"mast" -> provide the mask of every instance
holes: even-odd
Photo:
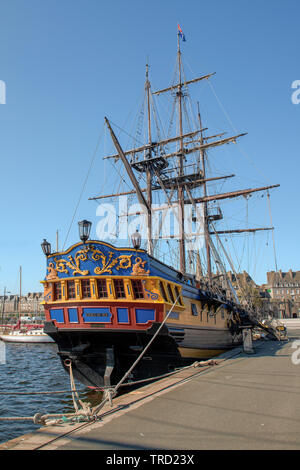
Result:
[[[137,194],[140,204],[145,207],[149,212],[149,207],[147,202],[143,195],[143,194],[134,174],[126,158],[119,142],[115,134],[112,129],[110,124],[107,118],[105,116],[105,121],[108,127],[111,134],[112,139],[120,157],[129,176]]]
[[[203,204],[204,218],[204,227],[205,245],[206,249],[207,269],[207,275],[210,284],[212,280],[211,261],[211,256],[209,238],[210,235],[209,232],[208,205],[206,200]],[[206,157],[204,148],[200,148],[200,156],[204,182],[203,185],[203,195],[205,199],[207,196],[206,173],[205,157]],[[202,127],[200,111],[198,102],[198,117],[200,129]],[[203,136],[203,132],[201,130],[200,137],[200,146],[203,146],[204,142]]]
[[[177,206],[178,210],[179,242],[180,270],[184,275],[186,271],[186,244],[188,236],[185,232],[186,227],[184,222],[185,204],[192,204],[197,212],[197,204],[203,204],[204,226],[205,245],[207,265],[207,280],[213,285],[212,259],[216,259],[216,250],[211,236],[216,236],[219,241],[218,235],[273,230],[273,227],[252,229],[222,230],[215,230],[212,223],[223,218],[219,208],[217,214],[209,214],[209,203],[249,195],[256,192],[278,187],[279,185],[268,186],[257,188],[245,189],[215,194],[209,191],[207,183],[223,179],[234,177],[234,175],[207,177],[207,150],[233,143],[247,134],[239,134],[224,138],[224,133],[206,136],[202,127],[202,121],[198,102],[198,115],[199,129],[192,132],[186,132],[183,114],[187,85],[197,83],[203,80],[208,80],[214,73],[185,81],[180,44],[180,35],[178,31],[177,57],[178,65],[178,80],[169,87],[152,93],[149,78],[149,65],[146,63],[145,98],[144,105],[147,106],[147,126],[148,136],[144,145],[124,151],[114,133],[106,117],[105,120],[118,153],[104,157],[122,162],[131,181],[133,189],[118,193],[98,196],[90,199],[101,199],[132,194],[136,195],[142,207],[146,208],[147,223],[148,253],[153,256],[154,249],[158,239],[153,239],[153,215],[156,210],[163,210],[152,206],[152,191],[162,191],[169,207]],[[178,116],[176,131],[177,136],[168,136],[158,141],[152,141],[151,99],[153,95],[159,95],[166,92],[170,92],[175,95],[172,112],[170,128],[173,123],[173,111],[177,110]],[[141,188],[137,177],[138,173],[144,173],[145,187]],[[195,197],[191,191],[202,186],[201,197]],[[189,158],[192,154],[197,155],[197,171]],[[198,275],[201,270],[199,252],[197,254]],[[164,216],[160,222],[159,233],[162,227]],[[133,216],[142,212],[135,212],[127,215]],[[188,167],[194,167],[193,171],[189,172]],[[171,234],[168,238],[174,238]]]
[[[19,310],[18,308],[19,312],[18,312],[19,314],[19,321],[21,321],[21,304],[22,288],[22,266],[20,266],[19,275],[20,276],[19,283],[20,281],[19,290]]]
[[[147,200],[149,208],[147,215],[147,230],[148,238],[147,236],[148,244],[148,254],[153,255],[152,227],[152,213],[151,209],[152,205],[152,173],[151,164],[149,163],[146,167],[147,194]],[[146,157],[147,159],[151,159],[152,155],[152,150],[151,146],[152,142],[151,131],[151,123],[150,100],[150,84],[148,76],[148,64],[146,64],[146,84],[145,84],[147,96],[147,103],[148,125],[148,137],[149,151]]]
[[[179,125],[180,147],[180,153],[178,157],[179,177],[183,177],[183,161],[184,155],[183,136],[182,113],[182,94],[181,71],[181,62],[180,39],[180,34],[178,30],[177,38],[178,44],[178,57],[179,79],[178,89],[177,94],[178,98],[179,118]],[[180,186],[178,188],[179,216],[179,229],[180,241],[179,239],[180,247],[180,272],[185,273],[186,269],[185,250],[184,227],[184,188]]]

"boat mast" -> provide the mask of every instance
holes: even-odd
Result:
[[[180,34],[178,30],[178,42],[178,51],[177,53],[178,57],[179,79],[177,95],[178,97],[179,123],[180,150],[178,157],[179,177],[183,177],[183,163],[184,153],[183,136],[182,113],[182,92],[181,69],[181,62],[180,39]],[[178,188],[179,216],[179,225],[180,223],[179,231],[180,241],[179,239],[180,247],[180,272],[185,273],[186,269],[185,250],[184,227],[184,189],[181,185]]]
[[[21,304],[22,288],[22,266],[20,266],[19,274],[20,276],[20,282],[19,280],[20,284],[19,289],[20,289],[19,294],[19,310],[18,308],[19,312],[18,311],[19,315],[19,321],[21,321]]]
[[[207,269],[207,275],[210,284],[212,280],[211,261],[211,257],[209,237],[210,237],[209,230],[208,207],[207,201],[203,202],[204,222],[204,231],[206,251]],[[205,157],[206,157],[204,148],[200,148],[200,154],[201,162],[203,177],[203,194],[206,199],[207,196],[206,173]],[[198,105],[198,117],[200,129],[202,128],[201,115],[200,116],[199,102]],[[204,142],[203,135],[203,131],[201,130],[200,135],[200,146],[203,146]]]
[[[147,199],[148,205],[150,210],[148,210],[147,215],[147,230],[148,248],[147,250],[150,255],[153,255],[153,251],[152,228],[152,209],[151,211],[152,205],[152,173],[151,164],[148,164],[146,168],[147,193]],[[147,159],[151,159],[152,155],[152,150],[151,121],[150,98],[150,82],[148,76],[148,64],[146,64],[146,83],[145,85],[147,96],[148,124],[148,135],[149,151],[146,156]]]

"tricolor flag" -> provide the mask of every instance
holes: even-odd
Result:
[[[179,24],[178,25],[178,33],[180,37],[181,37],[183,41],[186,41],[185,36],[183,33],[181,28]]]

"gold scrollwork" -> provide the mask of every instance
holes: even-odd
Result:
[[[132,264],[132,263],[131,259],[132,255],[122,255],[118,257],[119,261],[119,266],[116,268],[117,270],[122,269],[127,269],[131,268]]]
[[[77,251],[74,258],[70,255],[68,257],[69,261],[64,259],[60,259],[54,258],[56,265],[55,269],[59,272],[64,273],[68,273],[68,271],[67,267],[73,271],[73,275],[79,274],[84,275],[88,275],[90,271],[86,270],[81,270],[80,267],[80,262],[88,259],[88,255],[87,254],[89,250],[88,246],[87,248],[82,249]]]
[[[47,266],[48,274],[46,277],[47,280],[56,279],[58,278],[57,271],[54,267],[54,264],[51,262],[50,261],[48,268]]]
[[[127,269],[132,266],[131,265],[131,256],[133,255],[121,255],[115,258],[113,258],[114,253],[113,252],[109,252],[108,260],[105,255],[100,256],[99,259],[101,258],[102,262],[102,267],[99,266],[95,268],[94,273],[99,275],[100,274],[107,273],[112,274],[112,268],[116,266],[116,270],[123,269]]]
[[[89,271],[80,269],[80,262],[88,260],[88,252],[91,252],[90,259],[93,261],[101,262],[102,266],[98,266],[94,269],[94,273],[98,275],[105,273],[112,274],[112,267],[117,270],[124,269],[128,269],[132,267],[132,261],[131,259],[133,255],[121,255],[114,257],[115,253],[111,251],[106,255],[100,250],[93,245],[90,245],[85,248],[78,250],[75,254],[74,258],[70,255],[65,259],[54,258],[55,266],[54,263],[50,263],[48,268],[50,272],[49,275],[57,277],[57,272],[63,273],[67,273],[71,270],[73,275],[79,274],[84,275],[88,275]]]
[[[148,275],[150,271],[146,271],[144,268],[146,261],[141,261],[143,260],[139,257],[136,257],[135,262],[135,263],[132,268],[132,275]]]

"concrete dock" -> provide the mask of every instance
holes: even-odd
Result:
[[[90,424],[84,424],[56,426],[46,426],[35,432],[0,445],[0,450],[120,450],[214,450],[218,449],[245,450],[262,450],[300,449],[300,330],[291,329],[289,333],[289,341],[259,341],[254,343],[255,355],[246,355],[240,347],[217,359],[218,364],[210,367],[184,370],[174,375],[114,399],[112,408],[107,405],[103,412],[101,421]]]

